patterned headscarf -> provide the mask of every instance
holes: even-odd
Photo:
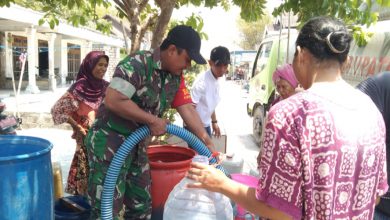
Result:
[[[105,91],[109,83],[103,79],[98,79],[93,76],[92,72],[94,68],[102,57],[106,58],[108,63],[109,57],[102,51],[92,51],[87,54],[80,66],[76,81],[68,90],[68,92],[75,96],[76,99],[83,102],[89,106],[93,109],[97,109],[101,103],[104,97]]]
[[[298,84],[298,82],[295,76],[295,74],[291,64],[286,64],[282,66],[277,68],[273,74],[273,75],[272,79],[275,85],[277,84],[275,83],[281,79],[288,81],[293,88],[297,88]]]

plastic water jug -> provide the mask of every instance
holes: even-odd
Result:
[[[223,160],[221,164],[227,173],[231,174],[234,173],[242,173],[243,169],[244,162],[243,158],[239,155],[235,154],[237,155],[227,156],[225,160]]]
[[[175,220],[179,219],[194,220],[233,220],[233,210],[229,199],[225,196],[221,194],[202,189],[194,189],[186,187],[188,183],[192,183],[194,181],[184,177],[174,188],[169,195],[166,203],[164,209],[163,220]],[[208,164],[208,159],[206,156],[196,155],[192,161]]]

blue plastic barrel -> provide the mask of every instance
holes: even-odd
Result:
[[[53,146],[50,142],[44,139],[34,137],[24,136],[5,135],[0,137],[0,220],[12,220],[16,219],[23,220],[50,220],[54,219],[54,206],[53,183],[53,178],[50,152]]]
[[[55,220],[84,220],[89,219],[91,210],[91,206],[89,205],[88,201],[85,197],[78,195],[75,195],[66,197],[67,198],[71,201],[75,203],[85,209],[84,211],[75,211],[67,206],[60,201],[62,200],[57,200],[55,203]]]

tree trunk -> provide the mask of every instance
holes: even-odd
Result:
[[[121,19],[120,24],[122,28],[123,37],[125,42],[125,48],[126,54],[129,54],[130,50],[128,43],[128,42],[127,38],[128,39],[127,35],[125,31],[125,28],[122,21]]]
[[[130,54],[132,54],[140,47],[139,44],[140,44],[139,37],[139,21],[138,17],[133,17],[133,18],[131,21],[129,18],[131,25],[130,24],[131,35],[130,33],[131,47]]]
[[[140,46],[140,45],[142,41],[143,36],[140,36],[138,33],[138,35],[134,37],[135,38],[131,40],[131,46],[130,55],[134,55],[138,50],[139,52]]]
[[[169,22],[176,2],[175,0],[161,0],[155,2],[159,5],[161,9],[161,13],[158,19],[155,30],[153,34],[151,45],[151,49],[155,49],[155,48],[159,47],[162,42],[163,37],[165,36],[165,32],[167,28]]]

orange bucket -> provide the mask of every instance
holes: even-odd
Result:
[[[151,173],[151,178],[152,182],[151,186],[152,208],[152,220],[162,219],[163,215],[164,206],[169,194],[177,183],[179,183],[189,169],[192,158],[196,155],[195,151],[189,148],[177,146],[167,145],[155,145],[147,147],[147,151],[149,161]]]

